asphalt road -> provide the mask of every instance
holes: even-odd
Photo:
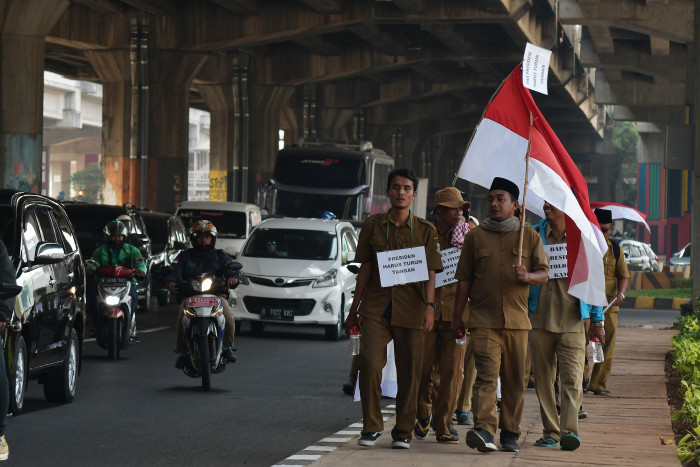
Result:
[[[138,315],[138,328],[153,331],[141,334],[142,342],[123,352],[121,361],[108,361],[104,350],[91,341],[86,342],[83,366],[74,403],[63,405],[44,401],[42,386],[35,381],[29,382],[24,413],[8,419],[7,437],[10,448],[10,459],[5,465],[59,466],[68,465],[148,465],[152,466],[195,465],[224,465],[269,466],[361,419],[361,407],[341,392],[341,384],[346,381],[349,369],[348,341],[326,342],[322,329],[270,325],[262,336],[252,336],[246,323],[236,342],[239,361],[212,378],[212,392],[201,392],[199,379],[192,379],[174,368],[174,328],[175,306]],[[642,310],[622,309],[619,315],[619,326],[644,327],[669,327],[680,313],[673,310]]]
[[[322,328],[270,326],[262,336],[253,336],[246,324],[236,342],[238,361],[220,374],[212,376],[212,392],[201,392],[200,380],[190,378],[174,368],[174,331],[175,307],[171,306],[137,316],[139,329],[156,331],[141,334],[142,342],[123,352],[120,361],[107,361],[106,352],[93,342],[86,342],[82,369],[74,402],[63,405],[45,402],[42,386],[35,381],[29,381],[24,412],[8,420],[7,438],[10,449],[10,459],[5,465],[41,466],[84,465],[229,465],[269,466],[360,419],[362,409],[340,390],[347,378],[350,364],[347,338],[337,342],[326,342]]]

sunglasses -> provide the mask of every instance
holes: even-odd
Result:
[[[606,233],[610,231],[610,228],[601,228],[602,233]]]

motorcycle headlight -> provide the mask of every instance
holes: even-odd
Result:
[[[212,286],[213,282],[211,278],[207,277],[208,278],[204,278],[201,282],[201,291],[205,292],[210,290]]]
[[[109,295],[105,297],[105,303],[108,305],[113,306],[119,304],[120,300],[121,299],[117,296],[113,295]]]
[[[337,285],[337,269],[332,269],[320,277],[313,283],[312,287],[316,288],[321,287],[329,287]]]
[[[239,273],[239,277],[238,280],[240,285],[249,285],[250,283],[249,279],[247,277],[243,272]]]

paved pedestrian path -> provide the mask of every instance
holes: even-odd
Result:
[[[590,393],[584,395],[583,404],[589,418],[580,421],[578,430],[583,443],[577,451],[567,452],[558,449],[533,447],[534,441],[543,435],[537,398],[534,390],[528,390],[526,394],[519,453],[498,452],[482,454],[468,448],[464,442],[468,427],[457,426],[461,440],[459,445],[441,445],[435,442],[434,432],[424,441],[413,439],[410,450],[395,450],[390,448],[391,438],[390,431],[395,419],[390,416],[386,422],[383,435],[374,448],[358,447],[357,440],[361,425],[354,425],[279,463],[279,465],[348,466],[485,466],[494,467],[520,465],[559,466],[584,465],[613,466],[679,466],[674,444],[664,445],[661,440],[673,440],[669,407],[667,403],[664,370],[664,358],[670,347],[670,339],[676,331],[655,329],[619,328],[612,374],[608,382],[608,387],[614,397],[595,396]],[[358,422],[361,416],[361,408],[357,402]]]

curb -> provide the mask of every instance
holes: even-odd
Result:
[[[680,306],[689,300],[685,298],[668,298],[646,297],[626,297],[620,307],[629,308],[660,309],[663,310],[680,310]]]

